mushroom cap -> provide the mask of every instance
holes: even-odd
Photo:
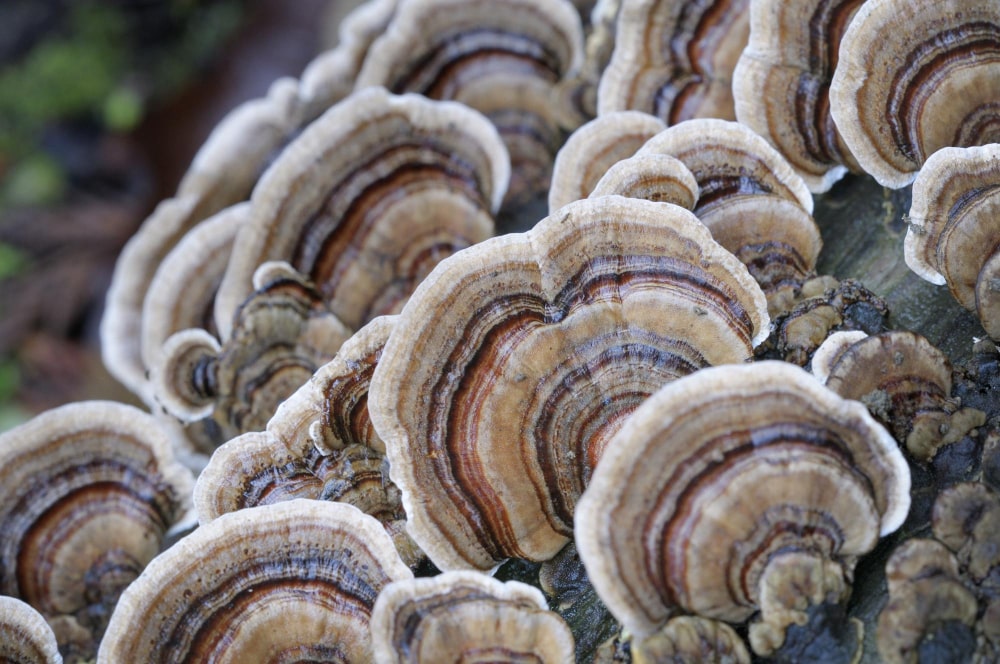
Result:
[[[749,0],[722,0],[710,2],[672,2],[665,0],[623,0],[617,21],[614,51],[598,85],[598,114],[630,109],[648,112],[671,124],[697,117],[735,118],[731,86],[733,69],[747,41],[749,33]]]
[[[549,189],[548,204],[550,213],[570,202],[588,197],[598,182],[614,164],[635,154],[646,141],[667,127],[661,119],[639,111],[620,111],[599,116],[573,131],[555,156],[551,185]]]
[[[774,552],[806,552],[845,565],[874,546],[878,537],[899,528],[909,509],[910,471],[893,438],[857,403],[839,398],[798,367],[782,362],[768,362],[707,368],[665,386],[638,407],[613,438],[576,508],[575,541],[595,589],[622,624],[639,637],[652,633],[680,608],[707,617],[736,622],[747,619],[761,603],[761,579]]]
[[[581,65],[583,48],[582,25],[577,9],[567,0],[413,0],[401,3],[387,30],[372,46],[357,79],[357,87],[382,86],[396,93],[413,92],[435,99],[456,100],[483,113],[495,124],[507,147],[513,166],[507,202],[516,204],[548,190],[553,158],[562,139],[553,102],[554,86],[570,71]]]
[[[745,361],[769,332],[764,295],[740,263],[717,244],[690,213],[677,206],[606,195],[568,204],[526,233],[497,237],[443,261],[415,292],[388,341],[369,388],[369,412],[375,428],[386,444],[393,479],[403,492],[410,533],[439,568],[491,568],[511,555],[544,561],[564,546],[571,531],[573,506],[611,434],[638,403],[663,383],[710,364]]]
[[[330,360],[351,331],[328,309],[320,293],[287,263],[271,262],[262,265],[254,275],[255,292],[237,309],[229,336],[222,343],[202,328],[183,330],[166,339],[160,364],[153,369],[152,378],[158,400],[176,418],[190,422],[211,417],[218,426],[218,436],[221,442],[247,431],[262,430],[281,402],[308,380],[318,367]]]
[[[724,623],[696,616],[679,616],[670,620],[658,631],[643,639],[633,641],[631,645],[632,660],[638,664],[656,664],[666,662],[725,662],[729,664],[750,664],[750,655],[742,639],[731,627]]]
[[[668,155],[651,153],[634,155],[611,166],[596,184],[590,196],[618,195],[657,202],[671,203],[687,209],[693,209],[698,198],[699,190],[698,184],[690,170],[679,160]]]
[[[359,91],[329,109],[289,144],[254,189],[252,218],[239,231],[230,262],[216,298],[216,318],[223,338],[227,338],[234,310],[251,292],[251,275],[265,261],[285,261],[315,284],[333,313],[354,330],[376,315],[394,312],[432,265],[449,253],[493,235],[493,213],[500,204],[510,172],[507,154],[499,135],[486,118],[461,104],[433,101],[414,95],[395,96],[378,87]]]
[[[962,568],[975,584],[980,584],[1000,567],[1000,495],[986,485],[978,482],[963,482],[946,488],[939,493],[932,510],[932,529],[935,537],[955,553]]]
[[[835,332],[829,335],[814,352],[810,361],[810,371],[816,379],[825,384],[833,367],[844,353],[855,343],[867,337],[867,333],[861,330],[845,330]]]
[[[166,434],[151,416],[131,406],[102,401],[72,403],[46,412],[0,435],[0,533],[0,593],[25,600],[50,621],[62,639],[71,638],[92,655],[120,593],[158,553],[168,531],[190,509],[191,473],[174,460]]]
[[[736,65],[733,75],[733,90],[736,118],[772,143],[802,177],[813,193],[825,192],[849,170],[860,170],[838,131],[829,112],[829,86],[837,63],[840,40],[862,0],[802,0],[790,3],[779,0],[752,0],[750,4],[750,27],[749,40]]]
[[[142,306],[141,336],[140,340],[143,364],[147,370],[160,362],[163,345],[169,336],[181,330],[199,328],[214,334],[217,328],[213,316],[214,298],[227,265],[237,231],[249,216],[250,210],[249,204],[244,202],[226,208],[193,227],[162,260],[151,281]]]
[[[1000,4],[975,0],[922,3],[917,11],[908,0],[868,0],[858,10],[840,42],[839,61],[830,86],[830,110],[846,144],[862,168],[884,186],[898,189],[910,183],[929,155],[946,146],[964,147],[1000,141],[1000,130],[995,119],[1000,103]]]
[[[98,653],[99,664],[132,661],[372,661],[369,620],[377,594],[390,582],[412,577],[380,524],[350,505],[300,499],[228,514],[198,528],[155,559],[123,594]]]
[[[0,596],[0,661],[23,664],[62,664],[63,660],[59,652],[55,634],[42,615],[28,604],[13,597]]]
[[[809,214],[813,212],[813,198],[803,180],[780,154],[764,139],[740,123],[710,118],[686,121],[667,128],[648,140],[640,150],[640,154],[655,153],[671,155],[684,163],[694,175],[700,189],[699,201],[694,211],[702,219],[717,202],[744,195],[774,195],[796,202]]]
[[[574,639],[568,626],[558,614],[548,610],[543,595],[537,588],[515,581],[503,582],[478,572],[452,570],[433,577],[409,579],[395,582],[385,587],[376,601],[371,620],[372,638],[376,660],[383,663],[466,661],[524,661],[568,664],[574,661]]]

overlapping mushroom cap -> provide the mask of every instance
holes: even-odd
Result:
[[[421,285],[402,313],[373,377],[368,406],[374,427],[386,444],[393,479],[402,490],[409,532],[439,568],[491,568],[510,556],[542,560],[556,554],[571,534],[573,507],[609,439],[626,415],[660,385],[708,365],[744,361],[769,332],[764,296],[741,263],[712,240],[707,230],[688,212],[676,206],[607,195],[566,205],[525,233],[494,238],[442,262]]]
[[[805,620],[804,605],[841,600],[856,558],[872,549],[879,537],[899,528],[909,509],[909,470],[893,438],[857,403],[838,397],[801,369],[787,363],[770,361],[744,365],[707,368],[667,385],[636,409],[610,442],[576,510],[574,537],[592,583],[616,617],[639,638],[651,633],[679,610],[737,623],[762,610],[761,620],[750,628],[754,651],[765,654],[782,643],[786,625]]]
[[[561,139],[552,97],[555,84],[582,62],[582,27],[578,12],[569,0],[402,0],[385,34],[372,45],[358,78],[358,87],[378,85],[397,93],[416,92],[432,98],[457,100],[485,114],[496,125],[510,152],[513,170],[507,202],[515,205],[545,192],[548,186],[553,158]]]
[[[680,616],[670,620],[659,630],[646,638],[633,641],[631,645],[632,660],[638,664],[655,664],[663,662],[724,662],[728,664],[750,664],[750,655],[740,636],[727,624],[717,621],[694,616]]]
[[[412,577],[379,523],[349,505],[308,500],[295,500],[225,515],[201,527],[156,558],[122,596],[97,657],[99,663],[174,661],[272,662],[279,661],[372,662],[369,618],[378,593],[390,582]]]
[[[52,626],[62,649],[77,656],[92,657],[120,593],[159,552],[167,531],[180,520],[190,505],[191,473],[173,460],[168,439],[153,418],[129,405],[95,401],[72,404],[48,411],[0,436],[0,593],[22,599],[40,612]]]
[[[493,213],[499,206],[511,171],[506,151],[498,133],[485,117],[460,104],[432,101],[416,95],[393,96],[379,87],[354,93],[318,118],[288,146],[253,191],[253,216],[238,233],[233,254],[216,299],[216,320],[225,339],[234,310],[252,292],[251,275],[266,261],[285,261],[316,285],[333,314],[353,330],[377,315],[394,312],[437,261],[453,252],[493,235]]]
[[[63,660],[59,652],[55,636],[52,629],[41,615],[29,605],[13,597],[0,596],[0,661],[15,664],[62,664]]]
[[[386,586],[376,601],[371,620],[373,645],[377,661],[386,664],[455,662],[475,661],[559,663],[568,664],[574,661],[574,640],[569,628],[560,616],[548,609],[542,593],[536,588],[516,581],[502,582],[479,572],[451,571],[432,577],[398,581]]]
[[[732,73],[738,59],[747,42],[749,31],[749,0],[718,0],[706,2],[655,0],[623,0],[617,21],[614,52],[601,77],[598,89],[598,114],[630,109],[651,113],[671,125],[695,117],[735,118],[732,90]]]
[[[862,168],[884,186],[898,188],[909,184],[931,154],[946,146],[966,147],[1000,141],[1000,127],[996,121],[1000,100],[1000,3],[975,0],[923,3],[916,7],[907,0],[868,0],[858,10],[843,37],[830,90],[830,110],[844,140]]]
[[[912,332],[892,331],[870,337],[862,332],[839,332],[828,337],[818,349],[812,359],[813,374],[835,392],[843,397],[863,402],[870,410],[916,458],[925,461],[933,457],[940,447],[959,440],[971,430],[985,422],[985,412],[971,408],[961,408],[958,402],[951,399],[952,383],[952,367],[946,356],[925,338]]]
[[[1000,142],[983,146],[964,148],[943,148],[928,158],[913,183],[912,202],[908,217],[910,225],[904,246],[906,264],[918,275],[935,284],[947,283],[953,295],[967,309],[977,312],[984,327],[991,337],[1000,339]]]
[[[204,329],[194,328],[174,333],[164,344],[159,364],[154,368],[152,379],[157,399],[170,414],[185,422],[211,419],[216,445],[244,432],[262,430],[282,401],[310,378],[318,367],[330,360],[352,332],[329,309],[317,289],[286,263],[264,263],[253,277],[255,292],[237,309],[229,335],[222,342]]]
[[[750,39],[733,72],[733,90],[736,118],[772,143],[803,178],[812,192],[825,192],[849,169],[860,170],[838,131],[829,112],[829,85],[837,65],[839,41],[862,0],[814,0],[791,2],[780,0],[750,0]]]

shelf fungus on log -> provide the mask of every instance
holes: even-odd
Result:
[[[607,442],[627,414],[660,385],[709,365],[746,361],[769,331],[764,295],[741,263],[716,243],[691,213],[676,206],[608,195],[567,204],[525,233],[494,238],[443,261],[424,281],[404,309],[372,379],[368,408],[375,428],[386,444],[391,476],[402,491],[410,534],[440,569],[492,568],[509,557],[543,560],[553,557],[567,542],[572,532],[572,510]]]
[[[939,285],[946,283],[954,296],[965,308],[977,313],[988,334],[995,339],[1000,339],[1000,142],[989,145],[965,148],[942,148],[927,159],[913,183],[911,205],[908,217],[909,227],[904,244],[904,255],[907,265],[921,278]],[[997,27],[998,57],[1000,61],[1000,27]],[[996,103],[1000,114],[1000,97]],[[996,75],[1000,79],[1000,63]]]
[[[747,647],[734,629],[725,623],[696,616],[678,616],[670,620],[661,628],[648,637],[631,641],[632,662],[639,664],[714,662],[729,664],[750,664],[751,660]]]
[[[751,0],[750,5],[750,37],[733,73],[733,90],[736,118],[772,143],[802,177],[813,193],[825,192],[849,170],[859,173],[860,169],[840,135],[829,112],[829,86],[838,61],[838,48],[843,34],[863,0],[811,0],[789,3],[782,0]]]
[[[616,195],[658,202],[671,203],[690,210],[695,207],[699,194],[699,186],[691,171],[679,160],[668,155],[651,153],[649,154],[636,154],[613,165],[596,184],[589,197]]]
[[[213,313],[215,296],[227,265],[237,230],[249,217],[250,208],[248,203],[242,202],[224,209],[191,229],[163,259],[150,283],[143,303],[140,344],[143,365],[148,370],[159,365],[162,359],[162,347],[171,335],[184,329],[202,329],[212,334],[218,334]]]
[[[945,3],[929,3],[915,12],[908,0],[870,0],[862,4],[842,38],[838,63],[830,86],[830,110],[844,140],[861,167],[885,187],[898,188],[908,185],[930,155],[946,146],[967,147],[1000,141],[1000,127],[995,119],[1000,111],[1000,3],[977,0],[956,0]]]
[[[658,118],[639,111],[621,111],[602,115],[581,126],[571,134],[555,156],[551,186],[548,193],[548,206],[550,214],[567,203],[586,198],[590,195],[597,183],[614,164],[635,154],[645,142],[664,129],[666,125]]]
[[[155,400],[147,376],[149,366],[144,364],[141,345],[144,302],[147,291],[161,262],[187,232],[214,214],[249,197],[261,174],[298,132],[345,93],[344,84],[333,80],[342,75],[333,68],[317,65],[306,70],[302,84],[287,76],[274,82],[265,97],[251,100],[235,108],[219,122],[193,159],[174,197],[162,202],[123,249],[116,265],[101,324],[101,350],[103,360],[110,373],[151,407],[155,407]]]
[[[713,0],[708,2],[653,0],[622,0],[616,27],[614,50],[608,65],[603,71],[598,88],[598,114],[631,109],[651,113],[671,125],[691,118],[708,117],[735,120],[732,86],[733,70],[749,36],[749,0]]]
[[[396,317],[378,317],[346,341],[332,360],[318,369],[311,379],[283,402],[262,432],[246,432],[217,448],[195,484],[194,503],[201,524],[236,510],[290,500],[298,497],[349,503],[381,522],[393,539],[404,562],[413,567],[426,558],[405,532],[405,516],[399,491],[389,478],[384,445],[373,429],[367,413],[368,383]]]
[[[54,632],[41,614],[28,604],[14,597],[0,596],[0,662],[8,662],[12,664],[62,664],[63,660],[59,650]]]
[[[216,300],[215,318],[225,339],[234,310],[251,292],[251,275],[265,261],[286,261],[315,285],[332,312],[353,330],[376,316],[394,312],[439,259],[494,234],[493,214],[498,208],[509,179],[510,165],[504,146],[494,127],[480,114],[457,103],[431,101],[417,95],[392,95],[382,88],[368,88],[354,93],[324,113],[289,144],[252,192],[252,218],[240,230]]]
[[[121,597],[98,655],[97,663],[180,661],[274,662],[291,661],[373,662],[369,623],[376,596],[390,582],[412,577],[379,523],[349,505],[300,499],[228,514],[198,528],[155,559]]]
[[[918,662],[969,662],[976,648],[975,624],[978,610],[977,597],[962,583],[956,558],[944,545],[934,539],[914,538],[905,542],[895,550],[885,566],[888,585],[888,600],[878,616],[876,640],[879,655],[886,664],[910,664]]]
[[[431,577],[397,581],[385,587],[376,601],[371,620],[372,639],[377,662],[388,664],[458,662],[536,662],[540,664],[571,664],[574,660],[574,639],[569,627],[559,615],[549,610],[542,594],[537,588],[515,581],[502,582],[477,571],[450,571]]]
[[[581,18],[573,5],[566,0],[497,0],[474,2],[467,0],[414,0],[400,5],[385,34],[374,43],[358,77],[358,87],[380,85],[396,93],[415,92],[431,98],[456,100],[483,113],[495,124],[508,148],[513,168],[505,206],[514,208],[547,192],[551,175],[552,161],[562,139],[553,97],[555,84],[581,65],[583,45]]]
[[[621,0],[598,0],[592,4],[588,21],[584,21],[584,53],[582,62],[578,68],[572,71],[555,85],[554,94],[558,123],[565,129],[571,131],[592,120],[597,116],[597,90],[601,75],[610,60],[614,47],[615,31]]]
[[[212,421],[217,445],[244,432],[262,430],[281,402],[311,378],[316,369],[331,359],[352,332],[329,309],[317,289],[286,263],[268,262],[260,266],[253,278],[255,292],[237,309],[230,335],[222,341],[203,329],[192,328],[172,334],[164,344],[161,361],[151,374],[157,399],[170,414],[184,422]]]
[[[932,512],[932,529],[935,538],[947,546],[957,556],[961,569],[976,586],[988,584],[996,594],[997,576],[1000,572],[1000,495],[984,484],[976,482],[964,482],[945,489],[937,497]]]
[[[40,612],[52,627],[64,656],[87,659],[95,652],[120,593],[159,552],[169,530],[183,518],[190,507],[191,473],[173,459],[169,441],[153,417],[131,406],[103,401],[90,401],[66,405],[43,413],[0,436],[0,533],[0,594],[20,598]]]
[[[910,471],[895,441],[859,403],[840,398],[800,368],[783,362],[770,361],[708,368],[664,386],[635,410],[611,441],[576,509],[575,540],[593,585],[614,615],[638,638],[649,636],[680,610],[736,624],[755,616],[748,630],[752,649],[761,656],[780,649],[791,626],[806,623],[812,611],[844,603],[857,558],[872,550],[879,538],[899,528],[909,510]]]
[[[962,408],[959,402],[952,398],[952,367],[947,357],[924,337],[909,331],[891,331],[871,336],[859,331],[833,333],[817,350],[812,359],[813,374],[841,397],[862,401],[870,411],[917,460],[924,462],[932,460],[939,448],[961,439],[973,429],[986,423],[986,413],[973,408]]]
[[[811,215],[813,204],[812,196],[802,179],[779,153],[761,137],[742,124],[716,119],[694,119],[670,127],[651,138],[637,154],[666,154],[681,160],[693,174],[699,188],[699,196],[693,211],[709,229],[715,239],[745,264],[766,293],[772,317],[789,309],[800,296],[805,282],[816,277],[814,269],[822,243],[819,230]]]

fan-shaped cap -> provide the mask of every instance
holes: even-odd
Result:
[[[614,164],[635,154],[647,140],[664,129],[665,125],[659,118],[637,111],[623,111],[601,115],[575,130],[556,154],[548,197],[549,213],[568,203],[588,197],[598,182]]]
[[[92,400],[68,405],[45,412],[0,436],[0,593],[25,600],[41,613],[53,627],[62,646],[71,640],[81,657],[93,656],[120,593],[159,551],[168,530],[183,518],[190,505],[191,473],[173,459],[169,441],[152,416],[128,405]]]
[[[1000,255],[1000,169],[1000,143],[985,146],[962,148],[943,148],[928,158],[913,183],[912,202],[908,217],[910,225],[904,244],[904,254],[907,265],[921,277],[935,284],[947,283],[954,296],[965,308],[977,312],[988,333],[995,338],[1000,337]]]
[[[945,488],[936,498],[932,513],[932,526],[934,537],[955,553],[962,568],[975,584],[979,584],[1000,567],[1000,496],[986,485],[978,482],[965,482]]]
[[[698,184],[690,170],[679,160],[668,155],[651,153],[649,154],[638,154],[618,162],[609,168],[595,186],[590,196],[618,195],[657,202],[671,203],[687,209],[693,209],[698,198],[699,190]]]
[[[960,409],[956,402],[950,400],[952,385],[952,369],[947,357],[924,337],[908,331],[891,331],[873,336],[851,332],[836,333],[823,342],[813,358],[813,373],[831,389],[843,397],[863,402],[869,409],[915,457],[923,461],[932,458],[940,447],[960,439],[973,428],[985,423],[986,413],[972,408]]]
[[[0,661],[18,664],[62,664],[63,660],[59,652],[55,634],[42,616],[28,604],[13,597],[0,596]]]
[[[578,12],[568,0],[418,0],[401,3],[385,34],[373,44],[358,77],[358,87],[378,85],[397,93],[416,92],[431,98],[456,100],[489,116],[505,140],[513,167],[507,203],[517,204],[543,193],[548,189],[553,157],[561,141],[553,99],[555,83],[581,64],[583,47],[582,26]]]
[[[749,3],[750,19],[749,41],[738,61],[733,76],[733,90],[736,118],[772,143],[802,177],[813,193],[825,192],[849,170],[860,170],[842,139],[829,112],[829,85],[837,65],[839,41],[862,0],[811,0],[792,2],[777,0],[754,0]]]
[[[598,114],[629,109],[645,111],[673,124],[695,117],[711,117],[735,119],[732,91],[732,72],[749,36],[749,0],[718,0],[706,2],[655,0],[623,0],[617,21],[614,52],[601,77],[598,89]]]
[[[858,556],[872,549],[880,536],[899,528],[909,509],[910,471],[894,440],[859,404],[839,397],[796,366],[768,360],[748,365],[711,367],[664,386],[636,409],[610,442],[576,510],[575,540],[593,585],[614,615],[640,638],[658,629],[677,609],[736,623],[781,597],[781,590],[814,574],[831,575],[830,565],[839,570],[841,586]],[[816,587],[832,588],[827,580]]]
[[[204,329],[186,329],[171,335],[164,344],[160,364],[153,369],[152,380],[157,398],[165,409],[180,420],[190,422],[210,417],[217,426],[218,443],[248,431],[262,430],[281,402],[308,380],[317,368],[330,360],[351,332],[327,307],[320,293],[296,271],[285,263],[264,263],[254,275],[255,291],[236,312],[230,337],[221,342]]]
[[[670,620],[659,630],[646,638],[633,641],[631,645],[632,660],[638,664],[654,664],[666,662],[725,662],[729,664],[750,664],[750,655],[742,639],[731,627],[724,623],[696,616],[680,616]]]
[[[404,309],[372,379],[368,409],[377,432],[385,440],[393,479],[403,492],[410,533],[439,568],[491,568],[509,556],[548,559],[564,545],[571,530],[573,506],[612,433],[635,406],[663,383],[711,364],[745,361],[769,332],[764,296],[741,263],[717,244],[690,213],[676,206],[606,195],[568,204],[527,232],[492,239],[444,261],[421,285]]]
[[[435,663],[449,661],[524,661],[568,664],[574,661],[574,640],[568,626],[558,614],[548,610],[542,593],[536,588],[516,581],[502,582],[481,573],[468,571],[451,571],[432,577],[397,581],[387,586],[380,594],[373,610],[371,624],[373,645],[377,661],[385,663]]]
[[[228,337],[232,313],[251,291],[251,275],[264,261],[286,261],[315,284],[333,313],[354,330],[376,315],[394,312],[433,265],[444,256],[493,235],[493,218],[509,179],[509,162],[501,138],[485,117],[460,104],[433,101],[414,95],[395,96],[378,87],[353,93],[317,119],[285,149],[252,193],[253,217],[240,231],[216,301],[216,319],[223,337]]]
[[[869,0],[860,7],[841,40],[839,61],[830,87],[830,110],[844,140],[862,168],[884,186],[898,188],[909,184],[928,157],[944,146],[964,147],[1000,141],[996,118],[1000,102],[1000,4],[975,0],[957,0],[950,2],[928,2],[917,9],[907,0]]]
[[[98,663],[169,661],[372,661],[369,619],[377,594],[390,582],[412,577],[379,523],[350,505],[301,499],[228,514],[198,528],[155,559],[121,597],[98,655]]]

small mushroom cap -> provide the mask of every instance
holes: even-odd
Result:
[[[657,202],[671,203],[687,209],[693,209],[698,198],[699,190],[698,184],[690,170],[679,160],[668,155],[658,154],[640,154],[620,161],[609,168],[595,186],[590,196],[618,195]]]
[[[825,192],[849,170],[860,170],[842,139],[829,113],[829,85],[837,64],[839,44],[844,31],[863,0],[804,0],[797,2],[778,0],[754,0],[750,2],[750,39],[732,74],[736,118],[772,143],[802,177],[813,193]]]
[[[562,141],[553,98],[556,83],[581,64],[583,45],[581,20],[577,11],[568,0],[415,0],[402,3],[385,33],[372,47],[357,80],[357,87],[382,86],[396,93],[415,92],[433,99],[455,100],[488,116],[503,137],[513,165],[507,203],[518,203],[548,190],[553,157]]]
[[[165,661],[267,662],[272,661],[372,661],[369,619],[378,593],[390,582],[412,577],[411,572],[399,558],[381,524],[349,505],[301,499],[226,514],[199,528],[156,558],[123,594],[98,653],[98,663]]]
[[[408,662],[483,661],[558,663],[568,664],[574,661],[574,639],[568,626],[558,614],[548,610],[542,593],[534,587],[515,581],[502,582],[481,573],[468,571],[451,571],[436,576],[393,582],[380,593],[372,614],[371,629],[376,660],[387,664]]]
[[[639,637],[652,633],[678,608],[734,623],[746,619],[760,605],[759,582],[772,552],[803,550],[843,564],[872,549],[878,537],[899,528],[909,509],[909,469],[895,441],[858,403],[841,399],[799,368],[783,362],[767,362],[706,368],[665,386],[639,406],[612,439],[576,509],[575,541],[595,589],[622,624]]]
[[[898,188],[909,184],[929,156],[945,146],[970,146],[999,141],[1000,135],[995,119],[1000,99],[1000,52],[995,35],[1000,27],[1000,3],[971,0],[922,3],[917,11],[908,0],[868,0],[858,10],[840,42],[839,61],[830,87],[830,110],[844,140],[862,168],[885,187]]]
[[[700,189],[700,197],[694,212],[701,218],[716,202],[740,195],[775,195],[798,203],[810,215],[813,209],[813,198],[803,180],[768,142],[741,123],[708,118],[688,121],[669,127],[647,141],[639,153],[655,153],[671,155],[683,162],[693,173]]]
[[[810,367],[811,373],[822,383],[826,383],[832,369],[844,353],[854,344],[868,336],[863,330],[846,330],[835,332],[829,335],[815,351],[812,356]]]
[[[599,116],[578,128],[571,134],[556,155],[553,167],[552,181],[548,196],[549,213],[570,202],[588,197],[598,182],[614,164],[635,154],[646,141],[667,127],[661,119],[639,111],[620,111]]]
[[[735,119],[732,91],[732,72],[749,36],[749,0],[735,0],[711,2],[672,2],[665,0],[623,0],[617,22],[614,52],[601,77],[598,89],[598,114],[630,109],[648,112],[672,125],[697,116]]]
[[[965,482],[945,488],[937,497],[932,512],[932,527],[934,536],[956,554],[962,567],[975,583],[979,584],[1000,566],[1000,496],[986,485],[978,482]]]
[[[237,231],[249,216],[249,203],[239,203],[216,214],[192,228],[163,259],[151,281],[143,305],[141,332],[142,363],[148,369],[161,362],[162,346],[170,335],[181,330],[200,328],[212,333],[216,328],[213,315],[214,297],[226,268]]]
[[[253,191],[253,218],[241,229],[216,300],[216,318],[222,337],[227,338],[234,310],[250,294],[252,273],[266,261],[285,261],[316,285],[333,314],[354,330],[376,315],[395,312],[419,280],[444,256],[493,235],[492,211],[497,210],[510,175],[508,156],[498,133],[485,117],[457,103],[432,101],[415,95],[395,96],[378,87],[353,93],[318,118],[287,147]]]
[[[714,662],[730,664],[750,664],[750,655],[742,639],[731,627],[724,623],[696,616],[680,616],[670,620],[658,631],[646,638],[633,641],[631,645],[632,660],[638,664],[644,664]]]
[[[86,656],[96,650],[108,617],[121,592],[159,551],[167,532],[189,511],[192,474],[173,459],[169,440],[153,417],[131,406],[102,401],[72,403],[46,412],[0,435],[0,568],[0,593],[27,601],[55,626],[61,644],[71,638]]]
[[[28,604],[13,597],[0,596],[0,661],[21,664],[62,664],[63,660],[60,654],[54,632],[42,616]]]
[[[527,232],[492,239],[442,262],[418,289],[404,309],[372,379],[368,406],[375,429],[386,443],[392,477],[403,492],[410,533],[440,569],[490,568],[512,555],[544,561],[563,547],[571,530],[573,506],[611,434],[638,403],[665,382],[710,364],[745,361],[769,332],[764,296],[743,265],[717,244],[691,213],[672,205],[606,195],[568,204]]]

